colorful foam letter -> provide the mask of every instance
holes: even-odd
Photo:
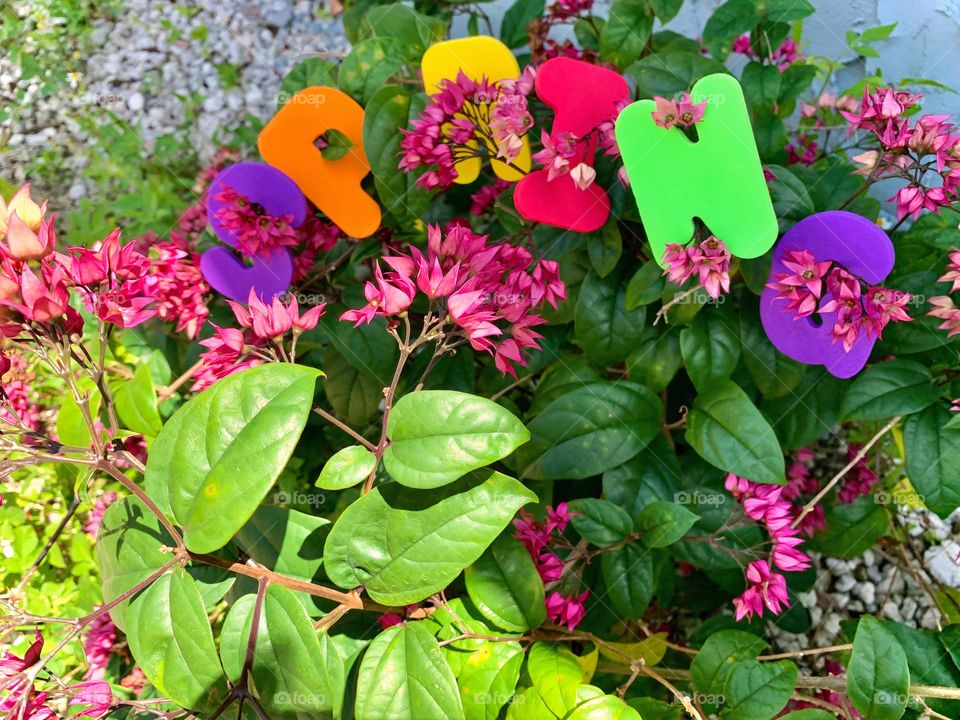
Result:
[[[872,285],[880,284],[893,269],[895,257],[893,244],[882,229],[861,215],[843,211],[827,211],[804,218],[786,233],[774,250],[770,281],[777,275],[788,272],[782,261],[786,252],[793,250],[807,250],[819,261],[833,260]],[[833,375],[840,378],[848,378],[857,374],[865,365],[876,341],[862,332],[847,352],[841,341],[835,341],[830,332],[836,321],[837,312],[819,313],[819,323],[813,316],[797,318],[793,312],[785,309],[786,302],[776,299],[776,290],[765,288],[760,299],[761,322],[769,339],[785,355],[805,364],[822,365]],[[830,293],[825,291],[822,303],[830,301]]]
[[[742,90],[737,80],[728,74],[713,74],[703,78],[694,85],[691,95],[694,102],[707,101],[703,120],[695,125],[699,141],[691,142],[679,128],[666,129],[656,125],[651,115],[656,103],[648,98],[631,104],[618,116],[615,132],[643,224],[655,257],[661,264],[664,247],[670,243],[688,244],[694,233],[693,217],[699,217],[714,235],[723,240],[735,256],[746,258],[759,257],[772,247],[778,235],[778,224],[764,177]]]
[[[247,197],[251,203],[262,206],[272,216],[288,215],[292,217],[291,223],[295,228],[305,220],[307,209],[305,196],[293,181],[279,170],[262,163],[245,162],[233,165],[220,172],[212,182],[206,196],[207,213],[211,229],[227,247],[219,246],[207,250],[201,257],[200,267],[205,279],[216,290],[230,299],[245,303],[249,297],[250,290],[254,289],[259,297],[268,299],[287,290],[293,277],[293,257],[285,247],[267,257],[254,257],[251,265],[246,265],[238,255],[230,249],[236,247],[237,239],[231,231],[224,227],[217,212],[226,205],[218,196],[226,185]]]
[[[421,63],[421,69],[425,90],[430,95],[438,94],[443,79],[455,79],[460,71],[473,80],[479,80],[484,77],[491,81],[517,78],[521,72],[516,59],[508,47],[495,38],[487,36],[477,36],[440,42],[429,47],[424,54]],[[470,158],[456,164],[457,177],[455,183],[466,184],[476,180],[482,168],[482,158]],[[497,176],[507,181],[518,181],[524,174],[501,161],[493,159],[490,165]],[[525,172],[532,166],[528,139],[524,137],[522,150],[512,163]]]
[[[548,60],[538,71],[535,82],[538,97],[554,110],[555,117],[550,136],[555,139],[567,132],[579,138],[585,137],[602,122],[615,117],[617,104],[630,97],[630,90],[624,78],[611,70],[581,61],[561,57]],[[527,219],[581,232],[597,230],[606,223],[610,209],[610,198],[600,185],[594,182],[585,190],[579,189],[569,174],[549,180],[547,170],[537,170],[524,177],[518,184],[513,198],[519,213]],[[580,156],[569,161],[572,168],[583,161],[592,166],[596,148],[595,133]]]
[[[266,161],[289,176],[312,202],[349,236],[360,238],[371,235],[380,227],[381,213],[378,203],[363,190],[360,183],[371,170],[363,149],[363,108],[349,96],[336,88],[317,86],[299,91],[281,108],[260,133],[257,146]],[[315,145],[316,138],[331,129],[339,130],[352,141],[353,146],[341,159],[326,160]]]

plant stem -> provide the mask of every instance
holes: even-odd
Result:
[[[352,437],[365,447],[372,452],[376,451],[377,446],[367,440],[360,434],[345,423],[326,411],[319,407],[314,407],[313,411]]]

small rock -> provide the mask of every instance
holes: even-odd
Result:
[[[145,103],[143,95],[138,92],[133,92],[127,99],[126,104],[130,111],[138,113],[143,110]]]

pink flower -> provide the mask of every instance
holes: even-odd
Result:
[[[831,266],[831,261],[817,262],[811,253],[805,250],[791,250],[784,255],[783,265],[792,272],[775,275],[776,281],[767,285],[778,292],[777,299],[786,300],[788,310],[795,311],[797,318],[809,316],[817,309],[817,305],[822,293],[823,278]]]
[[[498,178],[494,183],[481,186],[478,190],[470,195],[471,199],[470,214],[477,216],[484,215],[487,211],[491,209],[496,200],[511,184],[504,180]]]
[[[654,96],[656,110],[651,113],[656,125],[668,129],[674,127],[678,122],[680,115],[677,105],[674,101],[658,96]]]
[[[514,528],[514,536],[525,546],[532,557],[537,558],[550,540],[551,530],[540,524],[526,511],[521,510],[519,517],[512,521]]]
[[[87,708],[74,717],[102,718],[108,713],[113,702],[113,698],[109,683],[97,680],[98,681],[88,681],[67,687],[71,694],[71,704],[87,705]]]
[[[389,272],[384,276],[378,264],[375,269],[375,282],[368,281],[365,285],[365,295],[368,301],[368,305],[359,310],[348,310],[341,315],[340,319],[354,322],[355,326],[365,323],[369,324],[376,315],[392,316],[405,311],[411,304],[416,294],[416,287],[409,277],[397,272]]]
[[[685,126],[691,126],[702,120],[706,107],[706,100],[701,101],[700,103],[694,104],[689,92],[685,92],[680,101],[676,104],[677,120],[677,124]]]
[[[729,292],[730,288],[729,265],[730,267],[731,254],[722,241],[713,236],[711,236],[688,251],[695,270],[699,276],[699,281],[711,297],[715,299],[719,297],[722,291]]]
[[[39,660],[41,656],[44,640],[39,629],[35,629],[34,642],[29,646],[22,659],[8,650],[0,660],[0,677],[11,677],[36,664]]]
[[[221,190],[215,199],[226,204],[215,212],[217,219],[223,224],[224,228],[233,234],[237,241],[236,250],[245,258],[251,258],[255,256],[269,256],[284,247],[294,247],[299,243],[296,231],[292,226],[293,217],[288,215],[280,216],[272,216],[261,206],[250,202],[249,198],[227,185],[223,185]]]
[[[938,329],[947,331],[949,338],[960,333],[960,308],[957,308],[951,298],[947,296],[933,296],[928,301],[933,308],[927,314],[933,317],[944,320]]]
[[[879,483],[880,479],[868,465],[864,457],[852,468],[844,479],[842,487],[837,491],[837,498],[841,503],[848,504],[853,503],[857,498],[869,494],[874,487]],[[849,443],[847,453],[847,461],[852,461],[861,450],[861,445],[854,443]]]
[[[545,584],[557,581],[562,577],[564,568],[563,562],[557,555],[548,552],[540,555],[536,558],[536,563],[537,569],[543,583]]]
[[[11,259],[19,261],[38,260],[54,252],[56,242],[53,224],[55,215],[45,220],[47,202],[39,205],[30,198],[30,183],[26,183],[15,192],[7,205],[0,196],[0,239],[6,238],[6,244],[0,244],[0,253]]]
[[[109,491],[98,498],[88,520],[84,525],[84,531],[87,535],[96,540],[104,513],[109,506],[117,500],[117,493],[113,491]]]
[[[588,164],[581,162],[570,170],[570,175],[576,186],[581,190],[586,190],[592,185],[596,177],[596,171]]]
[[[663,257],[663,263],[666,267],[664,273],[672,283],[682,286],[693,276],[695,270],[692,258],[686,247],[677,243],[670,243],[665,246]]]
[[[960,251],[956,248],[951,248],[951,252],[949,255],[949,261],[946,268],[947,272],[942,276],[938,278],[938,282],[952,282],[949,292],[955,292],[960,289]]]
[[[573,631],[583,618],[585,614],[584,603],[590,594],[590,590],[585,590],[582,594],[574,596],[565,596],[555,591],[546,598],[545,603],[548,618],[556,624],[561,625],[566,625],[569,631]]]
[[[863,303],[866,314],[864,321],[866,331],[869,337],[880,338],[883,330],[889,322],[908,322],[912,320],[904,309],[911,298],[911,294],[880,287],[870,287],[863,299]]]
[[[398,625],[402,625],[405,621],[404,617],[395,612],[387,612],[377,617],[377,621],[381,629],[382,630],[386,630],[391,627]]]
[[[109,613],[104,613],[96,618],[91,624],[84,641],[84,653],[89,667],[83,678],[93,680],[104,680],[108,663],[113,652],[113,648],[117,638],[117,630],[110,618]]]
[[[176,323],[175,332],[183,332],[189,339],[196,339],[209,314],[205,298],[211,291],[199,268],[198,258],[181,235],[172,233],[170,241],[152,243],[151,275],[149,280],[159,319]]]
[[[325,302],[316,305],[301,316],[297,300],[294,295],[286,306],[277,295],[269,306],[257,297],[255,289],[250,289],[247,308],[233,301],[228,301],[240,326],[246,328],[251,328],[256,337],[263,340],[271,340],[281,337],[291,331],[298,333],[314,329],[325,310]]]
[[[571,515],[568,509],[568,503],[562,502],[555,507],[547,507],[547,522],[546,526],[551,532],[556,530],[562,533],[565,531],[571,519]]]
[[[532,155],[533,159],[539,162],[547,169],[549,182],[570,172],[570,161],[577,156],[577,139],[570,133],[562,133],[556,138],[542,130],[541,137],[543,149]]]
[[[789,607],[789,598],[787,592],[785,578],[781,575],[773,572],[767,562],[763,560],[757,560],[749,565],[746,572],[746,577],[750,585],[744,593],[733,601],[736,611],[735,618],[738,622],[745,617],[751,618],[755,615],[762,616],[764,608],[775,614],[779,614],[784,607]]]

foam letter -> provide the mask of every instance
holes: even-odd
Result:
[[[785,234],[774,250],[770,281],[778,274],[789,273],[782,261],[786,252],[793,250],[807,250],[819,261],[832,260],[872,285],[879,285],[893,269],[895,258],[894,247],[885,232],[874,223],[859,215],[843,211],[827,211],[810,216],[800,221]],[[797,318],[791,310],[785,310],[785,301],[776,299],[777,291],[765,287],[760,300],[760,316],[765,332],[775,347],[789,357],[801,363],[825,366],[828,372],[839,378],[848,378],[857,374],[866,363],[876,341],[863,332],[847,352],[841,340],[834,341],[831,331],[836,322],[837,312],[817,313],[820,322],[813,316]],[[825,288],[821,304],[832,298]]]
[[[571,133],[578,138],[591,136],[578,156],[570,160],[571,168],[583,161],[592,167],[596,149],[596,134],[590,134],[600,123],[615,116],[617,103],[630,98],[629,87],[622,76],[608,69],[580,61],[562,57],[549,60],[538,71],[535,84],[538,97],[555,111],[551,137],[557,139],[564,133]],[[589,232],[604,226],[609,215],[611,201],[603,188],[596,181],[585,190],[579,189],[569,174],[549,180],[547,170],[537,170],[524,177],[518,184],[513,198],[519,213],[527,219],[581,232]]]
[[[516,59],[508,47],[497,39],[487,36],[477,36],[440,42],[429,47],[423,55],[421,66],[425,90],[431,96],[439,93],[441,82],[446,79],[455,80],[460,71],[473,80],[478,81],[485,76],[489,82],[520,77],[520,69]],[[482,167],[482,157],[466,159],[456,164],[457,177],[454,181],[462,185],[476,181]],[[524,174],[497,159],[491,159],[491,166],[496,176],[509,181],[518,181]],[[512,163],[525,172],[532,167],[528,138],[522,137],[523,147]],[[490,147],[492,154],[496,154],[496,147]]]
[[[248,265],[231,249],[236,247],[238,241],[231,231],[224,227],[217,213],[226,204],[217,198],[225,185],[247,197],[251,203],[262,206],[267,213],[274,216],[288,215],[292,217],[291,225],[296,228],[305,220],[307,210],[304,195],[293,181],[279,170],[262,163],[245,162],[233,165],[222,171],[212,182],[206,196],[207,215],[212,230],[227,247],[219,246],[209,249],[201,256],[200,267],[203,276],[213,288],[230,299],[246,303],[252,288],[262,300],[287,291],[293,276],[293,259],[289,249],[282,248],[268,256],[252,257],[252,265]]]
[[[362,188],[360,183],[371,170],[363,149],[363,108],[349,96],[336,88],[317,86],[299,91],[281,108],[259,134],[258,148],[266,161],[289,176],[317,208],[349,236],[359,238],[370,236],[379,228],[381,220],[380,206]],[[352,141],[353,147],[337,160],[326,160],[314,143],[319,136],[331,129],[339,130]]]
[[[665,246],[670,243],[688,244],[694,233],[693,217],[699,217],[714,235],[723,241],[735,257],[756,258],[772,247],[778,235],[777,220],[765,181],[742,90],[736,79],[726,74],[715,74],[703,78],[695,84],[691,94],[695,103],[707,99],[703,120],[695,125],[699,141],[691,142],[679,128],[666,129],[656,125],[651,115],[655,108],[654,100],[646,99],[633,103],[622,111],[616,123],[616,136],[643,224],[656,260],[661,263]]]

